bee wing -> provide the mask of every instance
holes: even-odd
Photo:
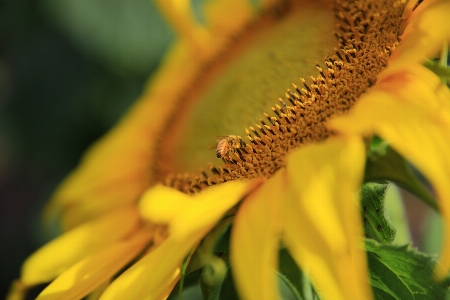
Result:
[[[212,150],[217,148],[218,144],[218,141],[216,141],[216,142],[212,144],[212,145],[208,147],[208,150]]]
[[[228,137],[229,136],[217,136],[214,138],[216,141],[216,142],[212,144],[212,145],[208,147],[208,150],[212,150],[217,148],[219,142],[224,139]]]

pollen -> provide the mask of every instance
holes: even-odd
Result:
[[[335,26],[334,34],[334,46],[327,50],[322,60],[312,61],[313,71],[292,83],[286,82],[286,90],[277,90],[278,96],[262,104],[265,110],[257,111],[260,107],[255,107],[250,118],[244,118],[244,123],[239,123],[219,114],[215,118],[223,118],[223,123],[232,122],[227,128],[236,128],[236,132],[225,132],[216,135],[241,135],[243,139],[242,147],[235,151],[228,151],[220,160],[212,161],[204,167],[189,171],[177,169],[176,154],[185,151],[174,140],[181,138],[182,134],[177,130],[185,125],[175,125],[161,136],[161,143],[153,169],[162,183],[189,194],[195,193],[210,186],[237,179],[251,179],[259,177],[269,177],[275,172],[286,165],[286,155],[290,150],[325,139],[333,134],[324,126],[329,118],[347,112],[365,91],[375,83],[377,75],[385,68],[391,51],[398,42],[397,34],[404,5],[401,0],[374,0],[342,1],[338,0],[331,3]],[[293,1],[281,9],[269,10],[256,21],[248,26],[247,31],[236,37],[230,47],[246,41],[254,28],[262,27],[259,22],[266,24],[290,14],[290,10],[299,10],[297,2]],[[198,78],[207,85],[213,76],[207,70]],[[210,63],[211,73],[223,70],[211,67],[215,62],[220,64],[225,54],[220,53],[216,61]],[[202,88],[194,88],[189,94],[190,100],[198,96]],[[185,117],[176,115],[170,122],[183,124]],[[200,136],[202,133],[201,128],[194,128]],[[179,108],[183,109],[184,102],[180,102]],[[237,112],[247,115],[238,107]],[[265,86],[252,88],[265,90]],[[211,142],[216,136],[209,136]],[[194,153],[186,153],[188,158]],[[291,67],[289,63],[285,63],[287,68]],[[306,28],[297,28],[300,32]],[[289,38],[296,39],[294,34]],[[278,59],[274,53],[273,59]],[[277,14],[270,13],[277,10]],[[202,111],[207,114],[212,112]],[[205,124],[197,126],[209,126]]]

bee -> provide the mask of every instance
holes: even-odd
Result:
[[[216,143],[212,145],[209,149],[216,149],[216,152],[217,158],[224,158],[225,155],[229,152],[236,152],[236,149],[244,149],[246,145],[245,143],[240,136],[233,135],[230,135],[226,136],[221,136],[215,137],[216,141]]]

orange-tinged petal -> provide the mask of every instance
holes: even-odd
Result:
[[[357,191],[362,181],[365,158],[365,151],[363,142],[359,138],[351,137],[342,137],[328,140],[322,143],[300,149],[293,152],[288,158],[287,168],[288,172],[289,189],[286,194],[285,215],[285,223],[283,239],[295,260],[311,277],[315,286],[324,299],[372,299],[368,275],[367,264],[362,241],[363,235],[359,204],[357,200]]]
[[[268,300],[281,298],[278,292],[278,283],[275,271],[278,267],[277,262],[282,222],[282,216],[283,198],[286,181],[286,173],[284,169],[279,171],[259,189],[248,196],[240,206],[234,222],[231,240],[231,261],[234,280],[239,293],[242,299]]]
[[[440,211],[446,228],[440,260],[442,267],[437,270],[439,277],[444,276],[450,268],[450,192],[448,188],[448,181],[450,177],[450,92],[431,71],[420,65],[413,65],[401,70],[388,70],[380,76],[380,80],[372,90],[361,98],[348,115],[330,121],[330,128],[347,133],[369,135],[375,134],[387,141],[403,156],[416,166],[432,184],[435,189],[439,202]]]
[[[256,15],[254,8],[250,5],[249,1],[235,0],[214,0],[205,3],[203,7],[206,22],[213,38],[218,41],[223,40],[233,34],[235,34],[242,30],[243,27],[253,19]]]
[[[141,201],[140,207],[143,216],[151,221],[168,221],[170,232],[169,237],[159,246],[117,278],[105,292],[101,299],[161,299],[165,297],[170,287],[179,274],[182,261],[194,247],[229,209],[237,203],[250,188],[255,188],[255,182],[234,181],[210,188],[193,197],[188,196],[165,187],[157,186],[148,191]],[[128,287],[132,285],[132,290]]]
[[[411,14],[418,3],[419,0],[409,0],[404,10],[401,18],[404,19],[408,18]]]
[[[21,280],[24,284],[29,286],[50,281],[71,266],[91,253],[110,245],[111,243],[124,237],[137,227],[140,219],[139,214],[136,208],[132,206],[108,213],[103,216],[79,226],[51,241],[39,249],[28,258],[24,263],[22,270]]]
[[[85,300],[96,300],[100,299],[101,296],[105,290],[109,285],[111,281],[112,280],[107,280],[98,287],[85,298]]]
[[[398,46],[393,52],[389,60],[389,64],[393,65],[417,63],[421,63],[425,62],[426,58],[432,58],[437,54],[444,44],[450,42],[450,24],[449,20],[450,10],[450,1],[446,0],[437,0],[429,4],[425,1],[415,11],[413,11],[405,22],[405,28],[401,37],[402,39]]]
[[[6,298],[6,300],[24,300],[26,296],[26,293],[29,287],[25,286],[23,283],[18,280],[15,280],[12,284]]]
[[[132,236],[130,239],[113,242],[106,247],[88,256],[77,263],[59,276],[48,286],[41,292],[37,299],[42,300],[62,299],[66,300],[75,299],[73,300],[81,299],[98,287],[103,283],[108,281],[146,246],[150,240],[152,235],[150,231],[142,230]]]

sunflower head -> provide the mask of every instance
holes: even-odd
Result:
[[[152,169],[156,180],[187,193],[195,193],[207,187],[228,181],[243,178],[269,177],[277,170],[286,165],[285,157],[290,150],[325,139],[332,134],[324,125],[332,117],[346,112],[366,90],[376,82],[376,76],[387,64],[390,52],[397,45],[397,36],[403,4],[399,1],[366,1],[358,2],[336,1],[276,1],[268,6],[229,39],[204,65],[185,89],[173,97],[174,108],[165,126],[159,134]],[[222,160],[218,162],[214,151],[207,150],[217,138],[216,150]],[[234,144],[232,136],[239,137]]]
[[[15,283],[10,298],[19,297],[28,287],[52,280],[39,299],[77,299],[89,295],[103,299],[164,299],[182,290],[192,276],[199,281],[204,295],[217,299],[229,280],[243,299],[280,299],[277,280],[283,280],[296,298],[347,299],[369,299],[387,295],[399,298],[410,292],[439,299],[449,284],[431,280],[435,262],[428,257],[387,241],[363,240],[366,226],[383,232],[382,223],[368,224],[368,207],[361,207],[357,192],[372,167],[372,180],[391,180],[418,192],[418,182],[403,158],[410,160],[435,185],[439,206],[431,194],[429,203],[441,213],[448,227],[450,198],[445,180],[449,178],[450,114],[448,87],[432,72],[417,63],[428,53],[436,51],[437,43],[450,40],[444,33],[410,29],[430,22],[429,13],[440,10],[450,11],[449,1],[429,1],[424,8],[397,0],[323,1],[301,0],[271,0],[255,5],[245,1],[210,1],[203,5],[204,22],[198,22],[191,12],[189,1],[160,0],[159,5],[178,33],[178,38],[140,100],[117,126],[87,153],[82,163],[59,188],[49,204],[47,214],[59,212],[66,232],[31,256],[24,264],[21,280]],[[384,139],[394,150],[378,156],[367,150],[367,140],[376,135]],[[448,229],[437,274],[442,279],[450,267],[450,233]],[[404,57],[411,54],[404,47],[425,38],[432,43],[422,50],[413,48],[417,60],[405,67]],[[385,184],[374,205],[376,218],[387,222],[382,210]],[[423,154],[418,143],[425,143],[432,157]],[[414,272],[419,265],[424,275],[416,281]],[[50,259],[64,248],[72,249],[56,259]],[[408,278],[399,284],[389,278]],[[398,177],[397,165],[405,171]]]

